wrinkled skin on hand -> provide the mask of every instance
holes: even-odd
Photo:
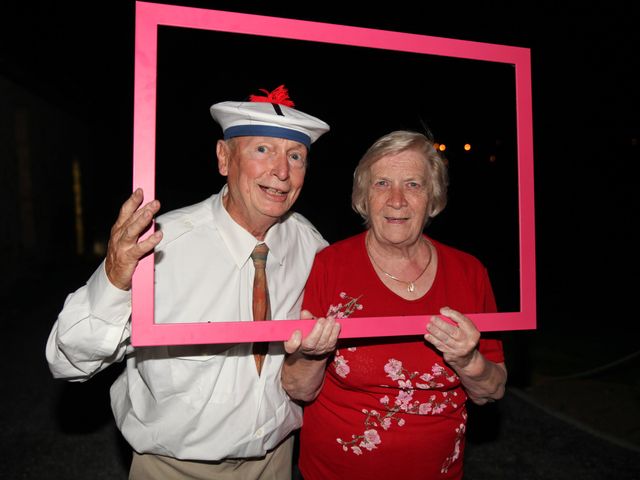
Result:
[[[151,201],[141,207],[144,197],[142,189],[137,188],[123,204],[116,221],[111,230],[105,263],[105,270],[108,278],[113,285],[123,290],[130,290],[132,278],[140,259],[149,253],[158,245],[162,238],[162,232],[157,231],[140,242],[140,237],[149,227],[155,214],[160,210],[160,204],[158,200]]]
[[[285,350],[289,355],[298,352],[304,356],[313,357],[321,357],[331,353],[336,349],[337,342],[340,330],[340,324],[336,322],[334,316],[316,318],[308,311],[304,309],[301,313],[301,319],[316,319],[316,323],[310,333],[303,339],[301,331],[295,330],[289,340],[284,343]]]
[[[470,363],[477,351],[477,347],[480,339],[480,333],[473,322],[466,316],[448,307],[444,307],[439,311],[442,315],[452,320],[448,322],[436,316],[432,317],[427,327],[428,333],[423,337],[443,354],[443,359],[449,364],[456,367],[463,368]]]

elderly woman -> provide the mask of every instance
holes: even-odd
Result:
[[[476,258],[432,239],[422,232],[429,219],[440,213],[446,204],[447,170],[431,142],[423,134],[397,130],[378,139],[363,156],[354,173],[352,206],[365,220],[367,231],[336,243],[317,254],[305,291],[303,308],[325,322],[316,337],[309,339],[287,357],[282,374],[283,384],[290,397],[306,402],[301,433],[299,468],[305,480],[397,478],[408,479],[462,479],[467,399],[479,405],[502,398],[507,376],[501,342],[482,338],[472,321],[460,312],[495,312],[496,306],[487,271]],[[430,315],[424,337],[340,340],[333,356],[313,356],[314,351],[335,341],[334,318],[394,316],[402,315]]]

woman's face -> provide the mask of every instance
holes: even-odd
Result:
[[[411,245],[419,239],[426,221],[428,201],[427,180],[428,181],[426,163],[421,153],[414,150],[407,150],[397,154],[383,157],[371,166],[371,181],[368,194],[368,209],[370,225],[375,238],[378,242],[399,247]]]

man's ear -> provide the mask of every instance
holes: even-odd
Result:
[[[228,170],[231,153],[230,148],[226,141],[222,140],[218,140],[216,147],[216,152],[218,163],[218,169],[220,174],[224,176],[228,176]]]

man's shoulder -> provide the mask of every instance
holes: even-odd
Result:
[[[350,262],[353,258],[357,263],[357,258],[359,258],[358,252],[361,252],[364,248],[364,237],[367,232],[362,232],[337,241],[333,243],[322,251],[318,256],[318,260],[329,262],[339,262],[337,263]]]
[[[215,195],[213,195],[198,203],[183,207],[167,212],[157,217],[156,222],[158,229],[163,231],[163,239],[160,246],[167,244],[179,237],[201,226],[211,222],[212,218],[212,207]]]
[[[301,214],[296,212],[289,212],[282,220],[280,224],[287,234],[296,234],[315,238],[324,242],[325,241],[321,234],[309,220]]]

